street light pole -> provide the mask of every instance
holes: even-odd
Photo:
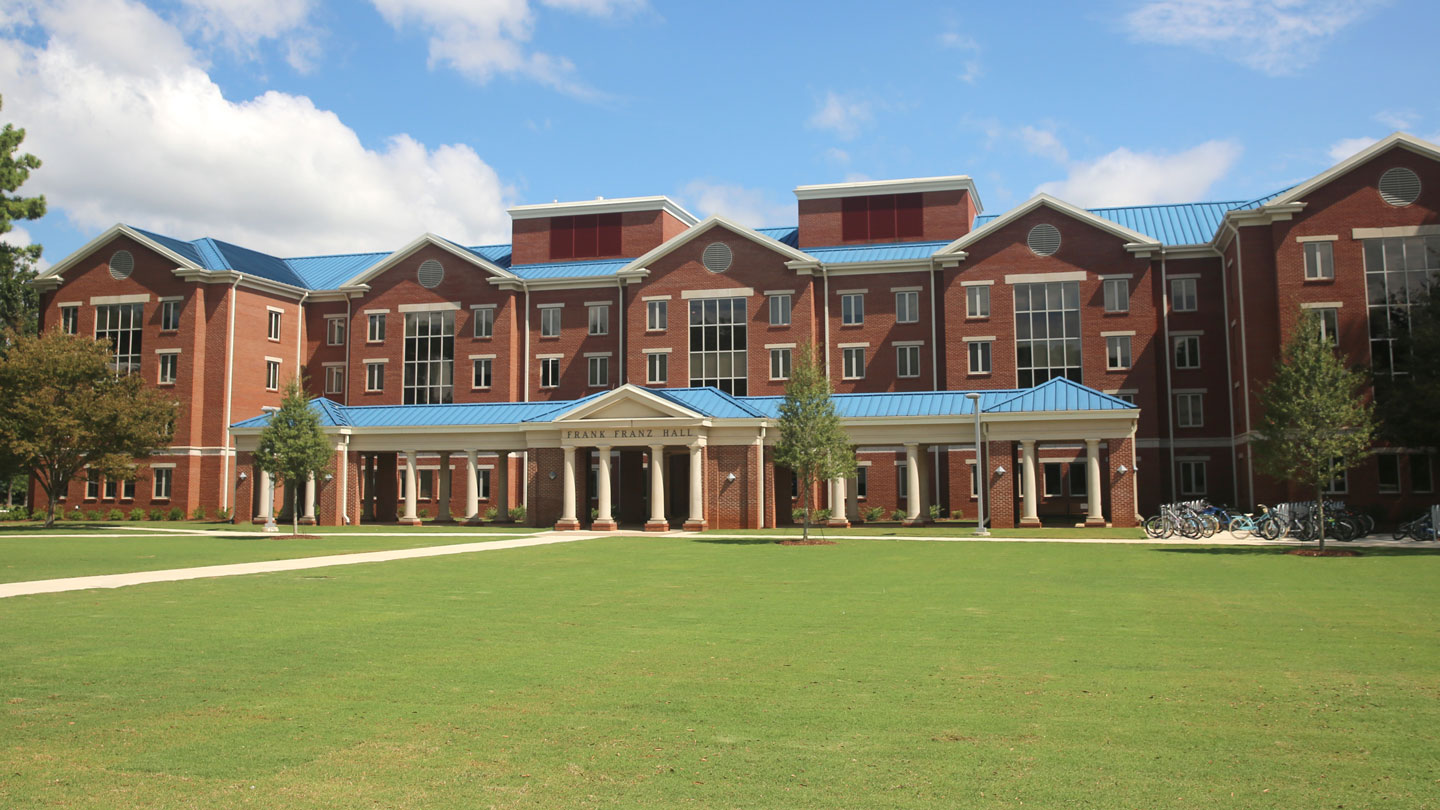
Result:
[[[988,493],[988,487],[985,482],[988,477],[986,467],[983,461],[981,445],[981,410],[980,406],[981,394],[972,392],[965,395],[971,402],[974,415],[975,438],[975,459],[974,474],[976,478],[977,508],[977,529],[974,536],[986,537],[990,535],[986,527],[985,506]]]

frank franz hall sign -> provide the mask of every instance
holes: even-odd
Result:
[[[627,429],[605,429],[565,430],[563,439],[570,440],[663,439],[690,438],[697,436],[693,428],[629,428]]]

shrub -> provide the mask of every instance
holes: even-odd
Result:
[[[814,510],[812,518],[812,523],[817,524],[822,524],[830,519],[832,512],[829,508],[819,508]]]
[[[941,506],[937,504],[932,504],[929,508],[929,516],[931,521],[936,521],[945,517],[945,509]]]
[[[592,507],[590,510],[590,519],[592,523],[598,519],[599,512],[598,508]]]
[[[89,521],[101,521],[103,518],[103,513],[99,510],[91,510],[86,513],[86,519]]]
[[[418,509],[417,514],[418,518],[423,521],[429,518],[429,512],[428,508],[423,507]]]
[[[46,513],[44,509],[35,509],[30,515],[30,520],[43,521],[46,519]]]
[[[525,506],[521,505],[510,508],[509,513],[512,521],[516,523],[524,523],[526,518],[526,511]]]
[[[193,511],[191,515],[191,519],[197,521],[204,521],[207,517],[205,508],[202,506],[197,506]]]
[[[112,508],[107,515],[107,521],[122,521],[125,517],[124,513],[119,508]]]
[[[802,524],[806,521],[807,510],[803,508],[799,508],[792,510],[792,521],[797,524]]]
[[[219,521],[229,521],[231,517],[231,511],[227,508],[219,508],[216,513],[216,519]]]
[[[169,510],[167,519],[171,521],[184,521],[186,515],[185,510],[181,507],[174,507]]]
[[[153,508],[149,510],[149,519],[152,521],[163,521],[165,518],[165,510],[162,508]]]
[[[866,509],[864,513],[864,518],[867,523],[880,522],[885,518],[886,512],[885,508],[881,506],[874,506]]]
[[[955,520],[959,520],[963,518],[963,510],[960,508],[952,508],[949,512],[949,518]]]
[[[483,516],[484,520],[492,522],[495,520],[498,515],[498,507],[491,506],[484,511]]]
[[[129,512],[128,519],[131,521],[143,521],[146,516],[145,509],[136,507]]]
[[[906,513],[904,510],[896,508],[891,515],[891,520],[896,521],[903,521],[906,517]]]

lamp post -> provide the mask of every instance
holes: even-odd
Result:
[[[965,395],[971,401],[974,417],[975,437],[975,459],[974,474],[977,478],[976,482],[977,504],[977,529],[974,536],[986,537],[990,534],[986,528],[985,515],[985,507],[988,491],[986,469],[982,459],[981,438],[981,411],[980,406],[981,394],[972,392]]]

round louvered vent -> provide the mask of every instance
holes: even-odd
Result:
[[[1409,205],[1416,201],[1420,195],[1421,185],[1418,175],[1410,169],[1401,167],[1395,167],[1384,172],[1379,181],[1379,190],[1383,200],[1393,206],[1401,207]]]
[[[113,254],[108,267],[109,273],[114,280],[123,280],[129,277],[133,271],[134,263],[132,254],[125,250],[118,250]]]
[[[704,249],[702,257],[702,263],[710,272],[722,273],[730,268],[733,258],[732,251],[727,244],[720,242],[713,242]]]
[[[1039,256],[1050,256],[1057,252],[1061,243],[1061,234],[1055,226],[1043,223],[1033,226],[1027,237],[1027,244],[1031,251]]]
[[[444,267],[439,261],[431,259],[420,263],[417,273],[417,280],[420,285],[428,289],[432,289],[439,285],[444,279]]]

